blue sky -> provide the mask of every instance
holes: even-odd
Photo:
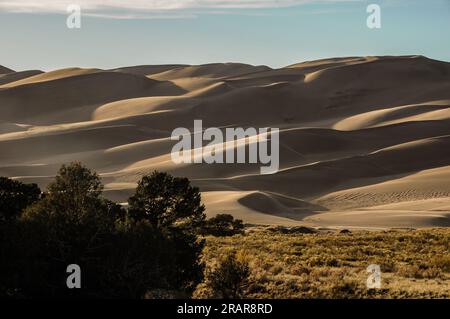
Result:
[[[177,63],[196,64],[215,62],[241,62],[279,67],[303,61],[330,57],[370,55],[411,55],[420,54],[436,59],[450,61],[450,0],[369,0],[297,0],[139,0],[122,1],[114,0],[78,0],[82,8],[82,29],[67,29],[66,24],[65,0],[0,0],[0,64],[16,70],[35,69],[49,70],[72,66],[109,68],[132,65]],[[369,29],[366,25],[366,7],[373,2],[381,7],[382,29]],[[73,0],[68,3],[78,3]]]

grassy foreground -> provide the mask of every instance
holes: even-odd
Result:
[[[213,267],[219,256],[230,250],[238,251],[246,256],[251,268],[251,278],[245,295],[249,298],[416,298],[450,298],[450,229],[402,230],[378,231],[353,231],[348,233],[333,231],[321,231],[313,234],[295,233],[286,234],[274,229],[260,227],[248,228],[245,235],[238,235],[231,237],[206,237],[206,247],[204,251],[204,259],[209,267]],[[366,284],[368,276],[366,269],[371,263],[380,265],[382,273],[382,289],[368,290]],[[205,286],[199,286],[195,294],[199,299],[207,295]]]

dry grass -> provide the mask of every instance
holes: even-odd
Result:
[[[247,290],[246,296],[250,298],[450,298],[450,229],[406,230],[398,230],[371,232],[361,231],[348,233],[328,232],[321,232],[314,234],[282,234],[259,227],[248,229],[246,234],[225,238],[207,237],[204,259],[211,266],[218,257],[228,250],[240,250],[250,257],[251,274],[251,283]],[[375,290],[367,290],[366,285],[367,276],[366,269],[369,264],[379,264],[382,271],[382,288]],[[196,294],[199,297],[207,296],[204,286],[200,285]]]

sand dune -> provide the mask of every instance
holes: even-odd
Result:
[[[9,73],[14,72],[14,71],[5,67],[0,65],[0,74],[5,74]]]
[[[254,66],[245,64],[233,63],[213,63],[215,64],[210,64],[195,66],[188,66],[170,69],[170,70],[153,75],[152,78],[160,80],[171,80],[183,78],[203,77],[208,78],[224,78],[246,74],[251,74],[257,72],[270,70],[270,68],[266,66]]]
[[[47,76],[43,74],[33,77],[34,79],[24,79],[19,82],[24,84],[10,85],[0,90],[0,102],[2,106],[0,113],[2,119],[12,120],[25,119],[36,124],[56,124],[62,122],[71,122],[75,120],[86,120],[90,119],[90,115],[95,108],[105,103],[123,99],[151,95],[169,95],[180,94],[185,92],[171,83],[152,80],[145,77],[125,73],[111,72],[83,72],[70,70]],[[73,116],[59,117],[59,121],[53,118],[55,113],[66,113],[75,109],[79,116],[74,120]],[[34,80],[38,77],[37,82]]]
[[[30,71],[14,72],[3,74],[0,73],[0,88],[1,88],[5,85],[25,79],[32,77],[39,74],[43,73],[42,71],[36,70],[28,70]]]
[[[72,68],[46,72],[30,70],[18,73],[0,66],[0,174],[45,186],[62,163],[79,160],[100,172],[106,186],[105,195],[123,204],[131,194],[138,179],[154,170],[163,170],[175,175],[189,177],[202,191],[208,214],[230,213],[248,223],[370,228],[450,226],[450,64],[419,56],[387,57],[347,57],[305,62],[278,69],[234,63],[222,63],[192,66],[188,65],[149,65],[126,67],[109,70]],[[202,119],[204,127],[275,127],[280,128],[280,171],[272,175],[260,175],[260,164],[174,164],[169,154],[175,142],[170,140],[171,131],[178,127],[192,128],[195,119]]]
[[[57,80],[76,76],[85,74],[89,74],[94,73],[101,70],[95,69],[68,68],[70,69],[65,69],[48,72],[44,73],[40,72],[33,76],[29,76],[20,80],[3,85],[1,88],[10,88],[28,84],[44,82]]]
[[[151,75],[160,73],[173,69],[185,67],[188,67],[188,65],[176,64],[172,65],[147,65],[135,66],[119,68],[110,70],[111,71],[134,74],[139,75],[149,76]]]
[[[450,100],[444,100],[442,101],[436,101],[427,103],[423,103],[415,105],[410,105],[395,107],[373,111],[353,116],[345,119],[334,125],[334,128],[341,130],[347,130],[351,131],[369,127],[374,127],[407,122],[431,120],[441,120],[448,119],[450,115],[448,111],[450,104]]]

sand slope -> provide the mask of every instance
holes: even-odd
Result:
[[[0,74],[6,74],[14,71],[12,70],[0,65]]]
[[[45,186],[62,163],[79,160],[98,171],[106,184],[105,195],[117,201],[125,203],[140,177],[154,170],[163,170],[175,175],[189,177],[202,191],[208,214],[230,213],[250,223],[372,228],[450,226],[450,64],[418,56],[388,57],[336,58],[305,62],[278,69],[234,63],[220,63],[194,66],[177,64],[132,66],[110,70],[72,68],[46,72],[29,70],[18,73],[0,66],[0,174]],[[280,127],[280,172],[272,175],[259,175],[261,164],[174,164],[169,154],[175,142],[170,140],[171,131],[178,127],[192,128],[195,119],[202,119],[204,127]]]

